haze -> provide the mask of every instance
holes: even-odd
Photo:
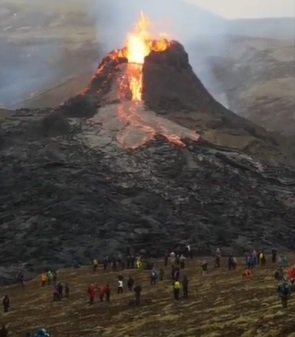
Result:
[[[187,2],[190,2],[202,8],[229,19],[244,18],[250,18],[273,17],[295,17],[295,0],[205,0],[187,0]]]

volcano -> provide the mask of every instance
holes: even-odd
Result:
[[[189,62],[189,57],[182,45],[176,41],[170,41],[166,39],[156,40],[147,40],[148,51],[142,50],[140,62],[128,59],[128,48],[114,50],[105,57],[99,65],[88,87],[82,92],[63,104],[60,108],[61,113],[69,117],[81,117],[86,116],[92,124],[96,123],[98,129],[104,130],[104,136],[108,128],[111,139],[116,138],[119,145],[127,149],[136,149],[147,144],[158,136],[163,137],[168,141],[178,146],[185,147],[185,138],[196,142],[201,141],[211,143],[218,146],[230,147],[267,160],[281,161],[286,159],[276,142],[263,128],[259,127],[247,120],[238,116],[217,102],[207,90],[194,72]]]
[[[124,254],[129,246],[134,255],[140,251],[153,256],[162,256],[166,250],[189,243],[196,253],[207,254],[220,247],[226,252],[240,254],[247,248],[253,246],[267,249],[275,245],[283,249],[291,247],[294,234],[295,200],[295,185],[292,159],[274,136],[250,122],[235,115],[213,99],[191,68],[188,56],[181,43],[166,38],[150,39],[145,30],[140,29],[140,34],[130,34],[127,47],[113,51],[103,59],[89,85],[84,91],[55,109],[19,110],[5,114],[0,118],[0,224],[1,234],[0,257],[0,278],[3,282],[13,278],[16,270],[23,268],[32,275],[46,268],[88,263],[96,256]]]

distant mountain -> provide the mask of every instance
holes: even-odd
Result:
[[[244,19],[238,20],[228,21],[227,25],[230,33],[238,35],[248,36],[255,37],[259,37],[281,39],[288,39],[295,40],[295,18],[273,18],[251,19]]]

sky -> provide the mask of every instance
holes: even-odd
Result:
[[[273,17],[295,17],[295,0],[187,0],[185,1],[190,2],[219,15],[230,19],[241,18]]]

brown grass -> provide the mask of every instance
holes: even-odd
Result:
[[[0,314],[0,323],[7,323],[13,337],[23,337],[26,333],[41,327],[46,327],[53,337],[67,336],[76,337],[81,336],[128,337],[165,337],[281,337],[294,336],[295,326],[295,300],[291,298],[288,310],[283,310],[276,293],[276,284],[273,278],[275,266],[270,264],[263,268],[256,268],[252,280],[243,280],[241,276],[243,268],[241,259],[241,265],[237,271],[231,272],[226,271],[226,261],[223,262],[224,267],[217,271],[212,271],[205,277],[200,276],[200,262],[194,259],[185,271],[190,278],[190,299],[177,302],[173,300],[170,277],[170,268],[166,269],[166,279],[153,288],[149,284],[149,272],[124,271],[125,278],[130,274],[143,285],[143,304],[139,307],[130,306],[129,302],[134,296],[126,291],[123,295],[115,294],[118,273],[110,272],[104,274],[101,270],[95,274],[91,273],[90,266],[75,270],[61,270],[60,275],[60,280],[69,282],[71,287],[71,294],[70,299],[57,303],[52,302],[52,294],[51,287],[40,288],[39,278],[27,283],[24,291],[18,286],[1,288],[3,296],[6,292],[11,297],[11,311],[7,314]],[[97,302],[92,306],[88,306],[86,289],[90,283],[105,285],[107,281],[112,287],[112,298],[110,304]]]

